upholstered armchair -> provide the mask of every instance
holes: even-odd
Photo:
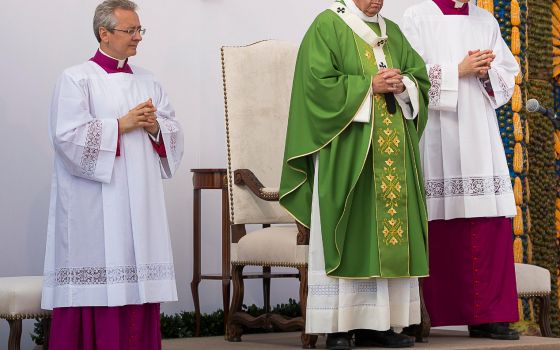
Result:
[[[515,263],[517,292],[519,298],[537,298],[539,301],[539,321],[538,321],[541,334],[544,337],[553,337],[550,324],[550,305],[551,281],[550,272],[546,269],[535,265]]]
[[[241,341],[242,325],[257,328],[278,328],[284,330],[302,330],[302,344],[305,349],[314,347],[317,337],[305,334],[305,309],[307,297],[307,263],[309,232],[303,227],[298,227],[291,216],[278,204],[278,189],[280,180],[292,82],[298,45],[279,41],[268,40],[241,47],[221,47],[224,90],[227,147],[229,204],[232,240],[231,251],[233,294],[227,325],[227,340],[232,341]],[[271,273],[270,267],[290,267],[298,270],[292,276],[300,279],[299,291],[302,317],[289,319],[271,313],[265,294],[265,314],[255,318],[242,311],[244,292],[244,277],[243,270],[245,266],[263,266],[265,281],[276,275]],[[247,224],[259,224],[259,229],[248,232],[246,228]],[[285,273],[276,277],[289,277]]]

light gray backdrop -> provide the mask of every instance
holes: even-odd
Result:
[[[162,310],[167,313],[193,309],[189,285],[192,265],[192,186],[190,168],[225,167],[223,101],[219,48],[223,45],[243,45],[264,39],[278,39],[299,42],[313,18],[330,4],[332,0],[164,0],[158,1],[138,0],[141,21],[147,32],[136,56],[130,61],[154,72],[167,91],[176,109],[177,115],[185,130],[185,154],[181,168],[175,178],[165,183],[166,199],[171,230],[179,296],[179,302],[163,305]],[[0,1],[0,36],[3,48],[0,54],[0,152],[1,156],[0,225],[0,276],[42,275],[53,152],[47,135],[47,124],[50,99],[54,82],[63,69],[89,59],[97,48],[91,25],[94,8],[99,2],[95,0]],[[207,190],[203,197],[203,273],[218,272],[220,268],[219,253],[220,245],[219,194]],[[204,281],[201,285],[201,303],[203,312],[212,312],[221,306],[221,284],[214,281]],[[298,295],[296,281],[284,281],[273,282],[272,302],[276,304]],[[385,0],[384,15],[399,22],[405,8],[422,0]],[[262,302],[260,282],[246,283],[246,303]],[[27,320],[24,324],[23,349],[32,349],[32,343],[29,336],[33,322]],[[7,344],[7,322],[0,322],[0,349]]]

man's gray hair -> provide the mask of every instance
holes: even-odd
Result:
[[[118,8],[127,10],[136,11],[137,5],[133,1],[127,0],[107,0],[100,3],[97,7],[95,11],[93,22],[93,30],[98,42],[101,42],[101,38],[99,32],[99,28],[103,27],[110,31],[114,29],[117,24],[115,19],[114,12]]]

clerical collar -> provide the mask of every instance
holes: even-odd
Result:
[[[434,2],[440,9],[444,15],[469,15],[469,7],[468,3],[463,3],[459,1],[453,0],[433,0]]]
[[[344,0],[344,2],[348,10],[359,17],[361,19],[367,22],[372,22],[377,23],[378,21],[378,15],[375,15],[371,17],[366,16],[355,4],[353,0]]]
[[[132,70],[128,64],[128,59],[123,60],[119,60],[110,56],[104,52],[100,48],[96,53],[90,60],[96,63],[108,73],[110,74],[115,73],[126,73],[133,74]]]

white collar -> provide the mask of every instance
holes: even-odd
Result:
[[[378,15],[375,15],[371,17],[366,16],[355,4],[353,0],[344,0],[346,6],[352,13],[356,15],[361,19],[367,22],[371,22],[378,23]]]
[[[455,4],[455,6],[453,7],[457,8],[461,8],[466,4],[468,4],[457,0],[454,0]]]
[[[100,48],[99,47],[99,51],[104,55],[114,60],[118,61],[118,63],[117,68],[121,68],[125,65],[126,61],[126,59],[122,60],[115,58],[111,56],[106,53]]]

